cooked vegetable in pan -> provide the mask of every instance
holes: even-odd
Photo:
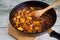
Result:
[[[21,10],[18,10],[15,14],[14,18],[12,19],[14,24],[15,24],[17,29],[20,31],[22,31],[26,33],[34,33],[39,32],[37,33],[42,32],[47,29],[51,26],[52,26],[52,20],[50,15],[45,13],[46,14],[44,14],[38,19],[33,16],[33,13],[31,16],[30,13],[36,11],[36,10],[40,10],[42,8],[36,7],[27,7]]]

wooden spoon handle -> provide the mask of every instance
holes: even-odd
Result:
[[[57,1],[53,3],[49,6],[41,10],[36,11],[29,14],[30,16],[34,15],[37,19],[41,16],[47,11],[60,3],[60,0]]]
[[[44,9],[42,9],[43,11],[43,13],[54,7],[60,3],[60,0],[57,1],[53,3],[49,6]]]

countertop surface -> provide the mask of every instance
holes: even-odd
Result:
[[[13,7],[22,2],[27,1],[25,0],[0,0],[0,40],[16,40],[8,34],[8,27],[7,29],[9,22],[9,17],[10,11],[11,11]],[[60,5],[58,5],[54,8],[58,9],[56,10],[57,16],[57,20],[55,24],[52,28],[54,30],[59,33],[60,33]],[[38,36],[38,40],[57,40],[57,39],[50,37],[48,33],[46,33],[40,36]],[[49,4],[53,3],[53,2],[57,0],[39,0]]]

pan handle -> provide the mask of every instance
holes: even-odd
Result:
[[[55,38],[59,40],[60,40],[60,34],[51,29],[49,29],[48,32],[50,35],[50,36]]]

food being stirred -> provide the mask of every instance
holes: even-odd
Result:
[[[53,22],[52,21],[51,15],[44,13],[46,14],[44,14],[38,19],[33,16],[33,13],[32,15],[29,13],[36,11],[36,10],[40,10],[42,8],[36,7],[27,7],[21,10],[18,10],[15,14],[15,15],[12,20],[14,21],[12,22],[16,25],[16,29],[19,29],[17,30],[22,31],[26,33],[37,33],[42,32],[47,29],[51,26]]]

